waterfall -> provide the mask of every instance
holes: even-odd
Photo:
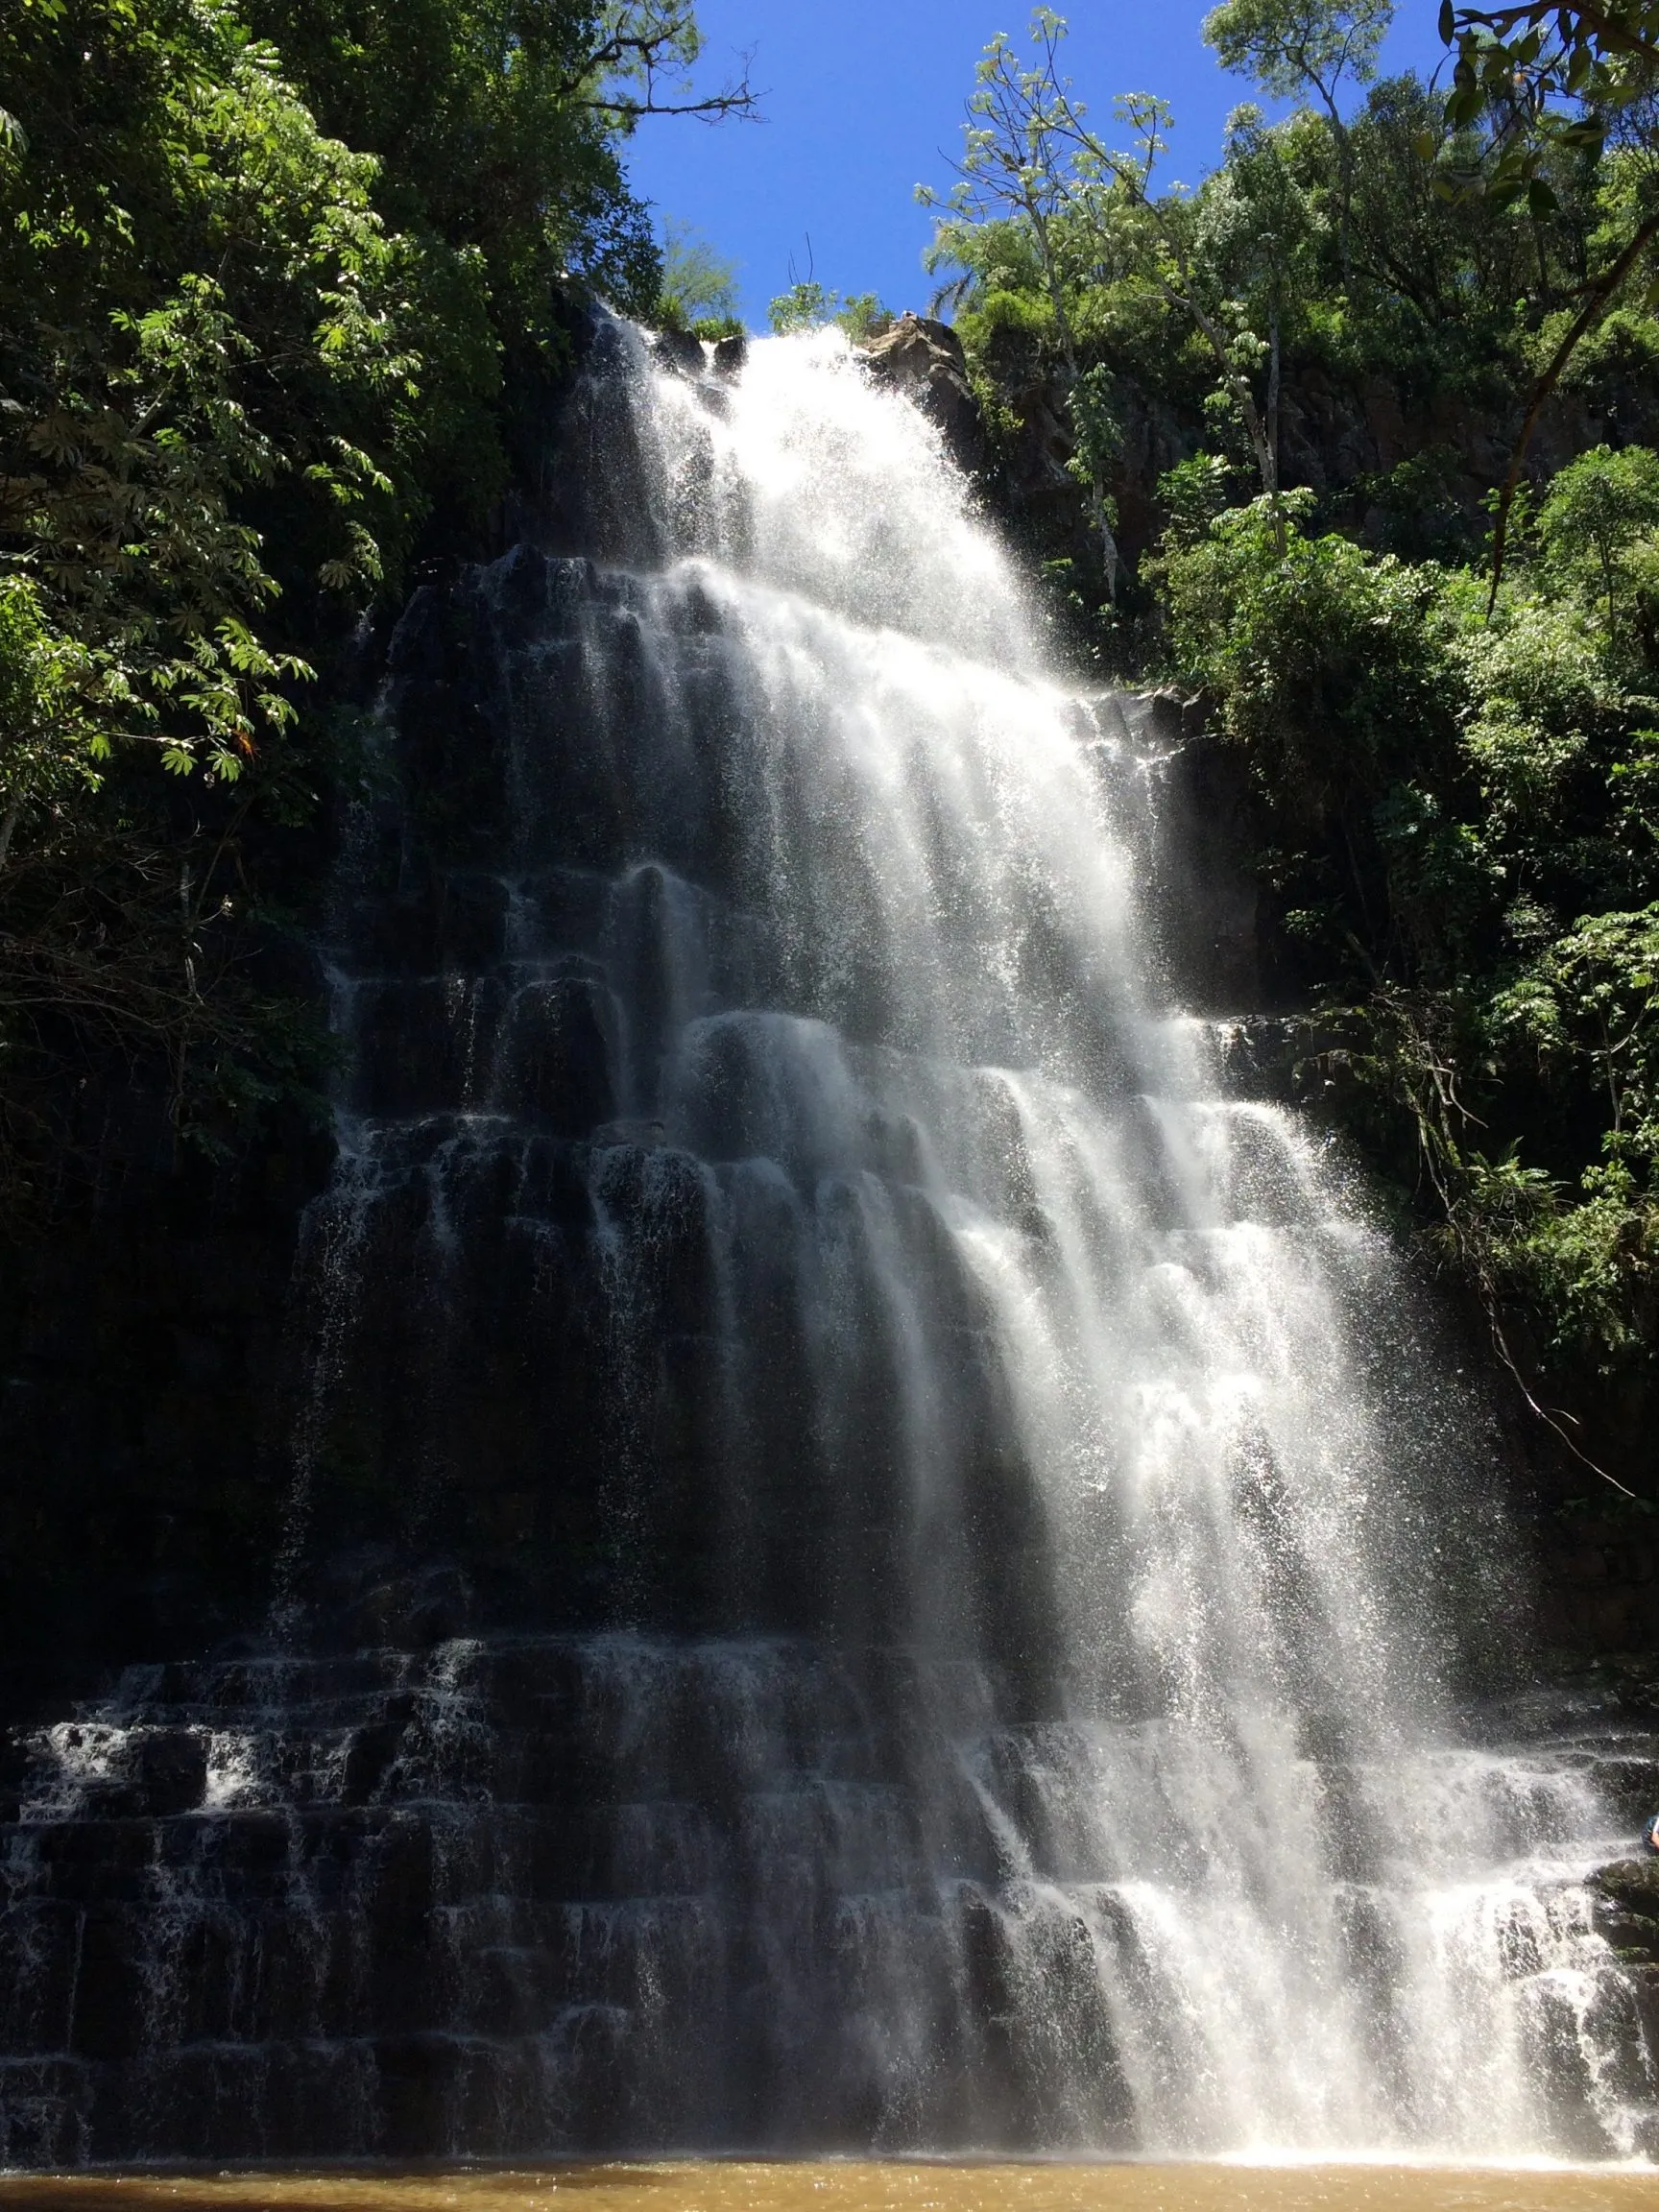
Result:
[[[232,1653],[132,1671],[110,1700],[36,1732],[0,1864],[0,2158],[500,2154],[615,2148],[1626,2155],[1649,2142],[1656,2091],[1632,1982],[1598,1926],[1584,1879],[1633,1829],[1601,1724],[1530,1728],[1516,1698],[1475,1700],[1461,1623],[1501,1623],[1514,1597],[1487,1430],[1338,1155],[1290,1111],[1228,1093],[1224,1028],[1183,1014],[1158,904],[1194,895],[1160,858],[1165,743],[1143,700],[1080,691],[1051,671],[1041,618],[926,421],[831,334],[757,344],[736,377],[660,365],[640,333],[607,323],[564,429],[560,512],[507,558],[418,592],[395,636],[367,790],[344,841],[327,942],[342,1071],[335,1180],[308,1216],[295,1298],[305,1377],[273,1633]]]

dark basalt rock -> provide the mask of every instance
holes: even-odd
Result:
[[[961,342],[949,325],[908,312],[859,351],[876,379],[905,393],[939,428],[953,458],[969,474],[978,471],[985,454],[983,425],[968,376]]]
[[[1634,1914],[1654,1921],[1655,1939],[1659,1941],[1659,1855],[1644,1858],[1616,1861],[1597,1870],[1589,1879],[1592,1887]]]
[[[652,341],[652,350],[655,358],[662,366],[693,379],[701,378],[708,367],[703,342],[689,331],[665,331],[657,334]]]
[[[1076,2120],[1053,2104],[1064,2042],[1090,2052],[1093,2139],[1122,2140],[1128,2106],[1100,1984],[1062,1910],[1043,1937],[1060,2001],[1040,2041],[1006,1908],[996,1895],[997,1849],[972,1790],[925,1725],[913,1659],[887,1653],[855,1672],[800,1647],[534,1637],[342,1656],[228,1661],[145,1671],[125,1684],[128,1728],[31,1739],[24,1818],[0,1827],[8,1896],[0,1935],[0,2158],[9,2164],[155,2157],[506,2155],[613,2145],[721,2147],[743,2133],[856,2147],[876,2126],[892,2080],[839,2025],[860,1973],[880,1966],[836,1901],[878,1885],[897,1849],[921,1867],[923,1800],[949,1807],[954,1879],[941,1899],[932,1989],[944,2063],[914,2073],[911,2126],[1018,2147]],[[156,1787],[186,1772],[211,1742],[211,1807],[115,1815],[89,1776],[111,1757]],[[758,1995],[747,1908],[788,1839],[794,1948]],[[962,2006],[993,2003],[1007,2037],[972,2035]],[[868,1897],[872,1924],[903,1922],[905,1901]],[[756,2069],[747,2084],[721,2064],[735,2050]],[[804,2036],[824,2064],[796,2073]],[[696,2044],[666,2023],[701,2022]]]
[[[1615,1861],[1592,1873],[1587,1884],[1596,1899],[1594,1928],[1612,1947],[1631,1979],[1650,2043],[1659,2040],[1659,1857]]]

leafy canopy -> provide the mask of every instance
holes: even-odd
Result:
[[[1393,0],[1225,0],[1203,20],[1203,35],[1226,69],[1250,77],[1276,99],[1291,100],[1313,88],[1330,113],[1336,115],[1338,92],[1344,79],[1362,85],[1375,80],[1379,51],[1394,15]]]
[[[373,602],[396,592],[425,534],[450,539],[479,522],[506,481],[519,408],[532,415],[564,358],[566,301],[586,287],[640,309],[656,301],[662,268],[647,212],[627,190],[620,160],[628,134],[648,112],[745,112],[745,84],[704,95],[687,80],[699,46],[691,11],[664,0],[26,0],[0,12],[0,1197],[22,1144],[39,1150],[82,1052],[161,1053],[181,1100],[190,1069],[247,1098],[296,1064],[287,1018],[243,985],[244,839],[255,823],[293,823],[313,805],[331,742],[313,687]]]

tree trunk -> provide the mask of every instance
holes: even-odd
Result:
[[[1032,226],[1041,249],[1066,372],[1068,401],[1081,376],[1069,316],[1066,310],[1063,288],[1046,224],[1031,209]],[[1109,604],[1116,606],[1118,579],[1121,565],[1120,554],[1107,516],[1107,500],[1104,489],[1090,472],[1087,485],[1092,524],[1099,539]],[[1073,423],[1074,451],[1076,431]]]

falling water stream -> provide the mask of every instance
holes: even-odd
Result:
[[[308,1216],[295,1300],[302,1382],[273,1635],[228,1656],[131,1671],[110,1701],[40,1733],[21,1819],[6,1833],[0,2154],[14,2160],[715,2151],[1626,2157],[1646,2146],[1655,2089],[1629,1979],[1594,1925],[1583,1878],[1631,1829],[1583,1741],[1522,1741],[1492,1704],[1471,1719],[1467,1623],[1498,1647],[1511,1579],[1480,1418],[1328,1143],[1286,1109],[1227,1096],[1216,1026],[1185,1017],[1165,925],[1185,885],[1159,813],[1166,750],[1143,701],[1078,692],[1049,671],[1042,623],[927,423],[830,335],[756,345],[735,379],[660,366],[637,332],[606,325],[565,428],[562,515],[505,560],[418,594],[393,643],[370,791],[345,835],[327,950],[337,1028],[349,1046],[334,1183]]]

